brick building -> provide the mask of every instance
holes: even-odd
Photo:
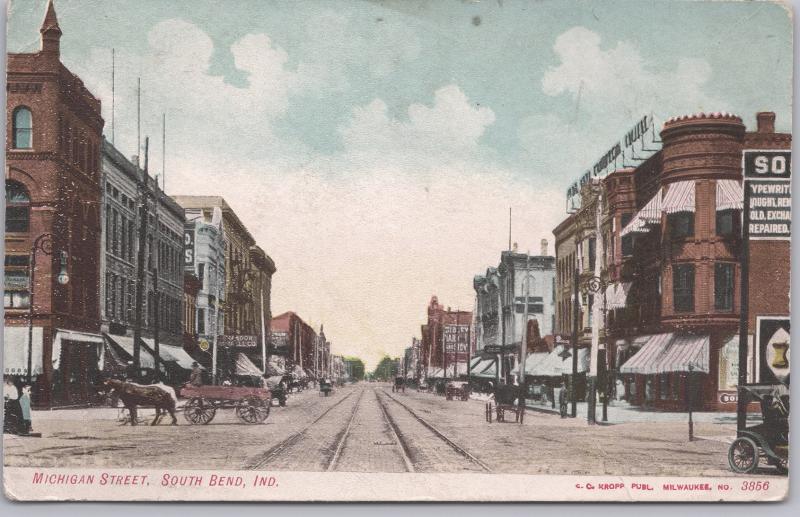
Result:
[[[33,400],[37,406],[71,405],[87,403],[102,354],[99,299],[101,218],[100,150],[103,125],[100,101],[60,62],[60,39],[62,34],[52,2],[49,2],[41,30],[41,49],[36,53],[8,53],[6,173],[4,372],[21,382],[28,374],[28,314],[33,293],[32,372],[34,377]],[[42,245],[31,262],[34,242]],[[32,269],[36,277],[32,283],[30,276]]]
[[[473,318],[471,311],[453,310],[449,307],[446,308],[438,302],[438,297],[433,295],[427,308],[427,322],[421,326],[422,342],[421,358],[423,366],[422,370],[430,378],[450,378],[468,375],[468,362],[475,349],[474,343]]]
[[[581,207],[554,230],[557,246],[558,330],[566,334],[571,328],[573,271],[579,270],[581,286],[593,274],[594,260],[600,260],[605,291],[592,296],[583,290],[580,296],[579,343],[587,346],[592,325],[601,325],[601,371],[607,367],[611,381],[607,391],[634,404],[664,409],[685,409],[688,371],[694,371],[695,401],[704,409],[734,410],[738,367],[738,340],[742,190],[742,149],[790,149],[791,135],[774,132],[774,113],[759,113],[757,131],[748,133],[739,116],[716,113],[677,117],[665,122],[661,134],[662,147],[636,167],[617,169],[602,180],[583,186]],[[760,241],[751,246],[751,314],[788,314],[789,241]],[[596,236],[594,215],[598,198],[602,197],[601,229],[606,245],[603,257],[595,256],[590,240]],[[591,306],[602,294],[606,309],[604,323],[591,321]]]
[[[295,312],[288,311],[273,318],[271,322],[271,354],[284,358],[289,370],[299,372],[298,368],[312,376],[321,375],[330,370],[331,363],[330,344],[326,339],[322,327],[319,334]]]

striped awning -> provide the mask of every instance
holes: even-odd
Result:
[[[669,184],[666,188],[666,192],[662,200],[662,209],[665,213],[670,214],[680,212],[695,212],[695,181],[681,181]]]
[[[741,210],[743,207],[743,190],[742,186],[738,180],[725,179],[721,179],[716,182],[716,211],[729,210]]]
[[[659,224],[661,220],[662,204],[661,191],[659,190],[650,201],[648,201],[645,205],[621,231],[621,237],[631,233],[645,233],[649,231],[649,225]]]
[[[709,336],[693,335],[676,335],[670,343],[666,351],[663,353],[656,366],[657,373],[681,372],[695,371],[709,373]]]
[[[239,353],[236,358],[236,375],[262,377],[263,374],[259,368],[243,353]]]
[[[670,333],[652,335],[641,349],[635,354],[624,364],[620,368],[620,373],[633,374],[643,374],[645,375],[657,373],[656,366],[660,357],[666,350],[674,335]]]
[[[572,374],[572,348],[563,346],[556,346],[553,351],[543,358],[532,365],[526,364],[526,371],[527,375],[537,377],[559,377],[564,374]],[[589,368],[590,352],[589,348],[582,348],[577,350],[578,356],[578,373],[586,372]]]
[[[709,373],[709,335],[699,335],[666,333],[651,336],[642,348],[624,364],[620,368],[620,373],[627,373],[649,375],[662,373],[694,371]]]

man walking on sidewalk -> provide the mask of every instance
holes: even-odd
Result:
[[[567,412],[567,392],[563,379],[559,386],[558,391],[558,395],[560,414],[561,418],[566,418]]]

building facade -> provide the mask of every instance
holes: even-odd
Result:
[[[284,358],[290,370],[298,372],[302,371],[315,377],[322,376],[330,370],[330,344],[326,339],[321,328],[320,335],[296,313],[290,311],[281,314],[273,318],[270,325],[271,331],[271,343],[270,352],[280,357]]]
[[[660,134],[663,147],[636,167],[615,170],[603,180],[584,186],[582,207],[556,228],[558,274],[559,331],[571,330],[571,294],[576,269],[579,273],[581,311],[578,328],[580,343],[588,345],[592,326],[600,327],[599,371],[606,370],[610,381],[604,389],[612,396],[637,405],[665,409],[685,409],[689,374],[696,404],[702,409],[735,410],[738,363],[738,326],[740,310],[740,264],[742,192],[742,149],[790,149],[791,136],[774,132],[774,113],[758,113],[758,130],[748,133],[739,116],[716,113],[676,117],[666,122]],[[758,263],[749,280],[755,292],[763,293],[768,283],[770,295],[751,300],[750,314],[788,314],[788,278],[776,281],[772,277],[782,275],[789,258],[788,241],[757,242],[750,259]],[[603,291],[592,295],[583,288],[594,273],[593,260],[601,260]],[[593,255],[592,240],[597,238],[596,221],[598,199],[605,252],[601,258]],[[591,321],[593,303],[602,303],[605,310],[602,321]]]
[[[101,308],[102,330],[110,341],[124,349],[130,348],[136,319],[137,259],[139,246],[144,245],[144,262],[145,278],[141,321],[143,338],[147,346],[153,347],[157,327],[159,343],[183,347],[184,321],[183,229],[185,222],[183,209],[159,189],[154,178],[145,176],[145,172],[135,165],[136,159],[128,160],[107,141],[103,139],[102,152],[102,180],[103,188],[101,258]],[[142,203],[146,203],[145,241],[141,244]]]
[[[212,220],[215,209],[221,213],[221,227],[225,246],[224,259],[225,289],[224,293],[225,307],[225,315],[223,325],[225,335],[236,336],[256,336],[259,344],[262,340],[261,323],[263,314],[266,327],[269,321],[271,296],[271,277],[275,270],[274,261],[258,246],[250,233],[233,210],[223,198],[218,196],[174,196],[174,200],[184,209],[190,218],[202,213],[204,220]]]
[[[433,295],[427,307],[427,322],[421,326],[422,339],[422,348],[421,357],[424,375],[429,378],[453,378],[467,375],[469,359],[474,352],[473,316],[471,311],[453,310],[440,304],[437,296]]]
[[[212,348],[216,338],[224,332],[225,278],[225,252],[226,248],[222,228],[222,209],[204,210],[200,208],[184,208],[186,223],[184,229],[184,254],[183,265],[185,274],[197,278],[198,289],[195,304],[194,326],[191,334],[196,335],[195,339],[190,338],[184,342],[184,349],[205,366],[210,368],[212,361]]]
[[[60,40],[62,33],[51,1],[40,30],[42,46],[38,52],[7,54],[7,103],[4,334],[4,373],[18,383],[33,381],[32,402],[38,406],[74,405],[88,402],[101,356],[99,281],[100,277],[101,201],[100,147],[103,124],[100,101],[60,62]]]

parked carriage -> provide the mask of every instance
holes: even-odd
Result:
[[[757,469],[760,457],[782,473],[788,473],[789,393],[788,387],[781,385],[749,385],[740,390],[740,395],[760,401],[762,416],[762,422],[753,426],[737,429],[737,437],[729,447],[728,458],[730,468],[736,473],[752,473]]]
[[[493,401],[491,400],[486,403],[485,417],[487,422],[491,423],[495,415],[498,422],[506,422],[506,412],[514,413],[514,421],[521,424],[524,422],[524,418],[525,410],[524,406],[520,407],[517,403],[520,394],[520,390],[518,386],[510,385],[500,385],[495,390],[493,397]]]
[[[269,389],[261,387],[227,386],[187,386],[181,389],[181,395],[189,399],[184,406],[184,417],[192,424],[207,424],[213,420],[218,409],[234,409],[238,418],[242,421],[249,424],[263,423],[269,415],[272,395]]]
[[[468,382],[455,381],[447,383],[445,392],[446,400],[458,400],[465,401],[469,400],[470,391]]]

